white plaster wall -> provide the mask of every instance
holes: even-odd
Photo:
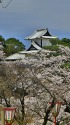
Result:
[[[50,44],[49,39],[42,39],[42,46],[51,46],[51,42]],[[41,39],[36,39],[35,42],[37,42],[41,47]]]
[[[42,42],[42,46],[51,46],[50,40],[48,39],[43,39]]]
[[[35,42],[37,42],[41,47],[41,39],[36,39]]]

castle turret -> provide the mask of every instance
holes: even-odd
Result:
[[[58,37],[53,36],[49,33],[48,29],[38,29],[40,30],[36,30],[31,36],[25,38],[26,40],[30,40],[31,41],[31,45],[29,49],[28,47],[28,50],[36,50],[40,49],[44,46],[49,46],[47,45],[51,46],[50,39],[56,39]]]

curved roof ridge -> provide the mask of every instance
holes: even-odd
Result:
[[[27,37],[24,39],[30,40],[43,37],[45,35],[46,36],[45,38],[49,36],[53,37],[50,33],[49,32],[48,29],[48,28],[44,29],[35,30],[33,34],[28,37]],[[44,34],[47,34],[47,35],[46,35]],[[49,35],[48,34],[50,34],[51,35]]]

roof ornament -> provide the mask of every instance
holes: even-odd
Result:
[[[12,0],[10,0],[4,7],[3,2],[3,0],[0,0],[0,3],[2,3],[2,8],[7,8],[9,4],[10,4]]]

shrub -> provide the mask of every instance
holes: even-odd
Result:
[[[59,49],[60,48],[56,45],[52,45],[54,46],[45,46],[42,48],[48,50],[53,51],[58,51]]]
[[[64,63],[62,66],[61,64],[61,68],[70,68],[70,62],[66,62],[68,63]]]

